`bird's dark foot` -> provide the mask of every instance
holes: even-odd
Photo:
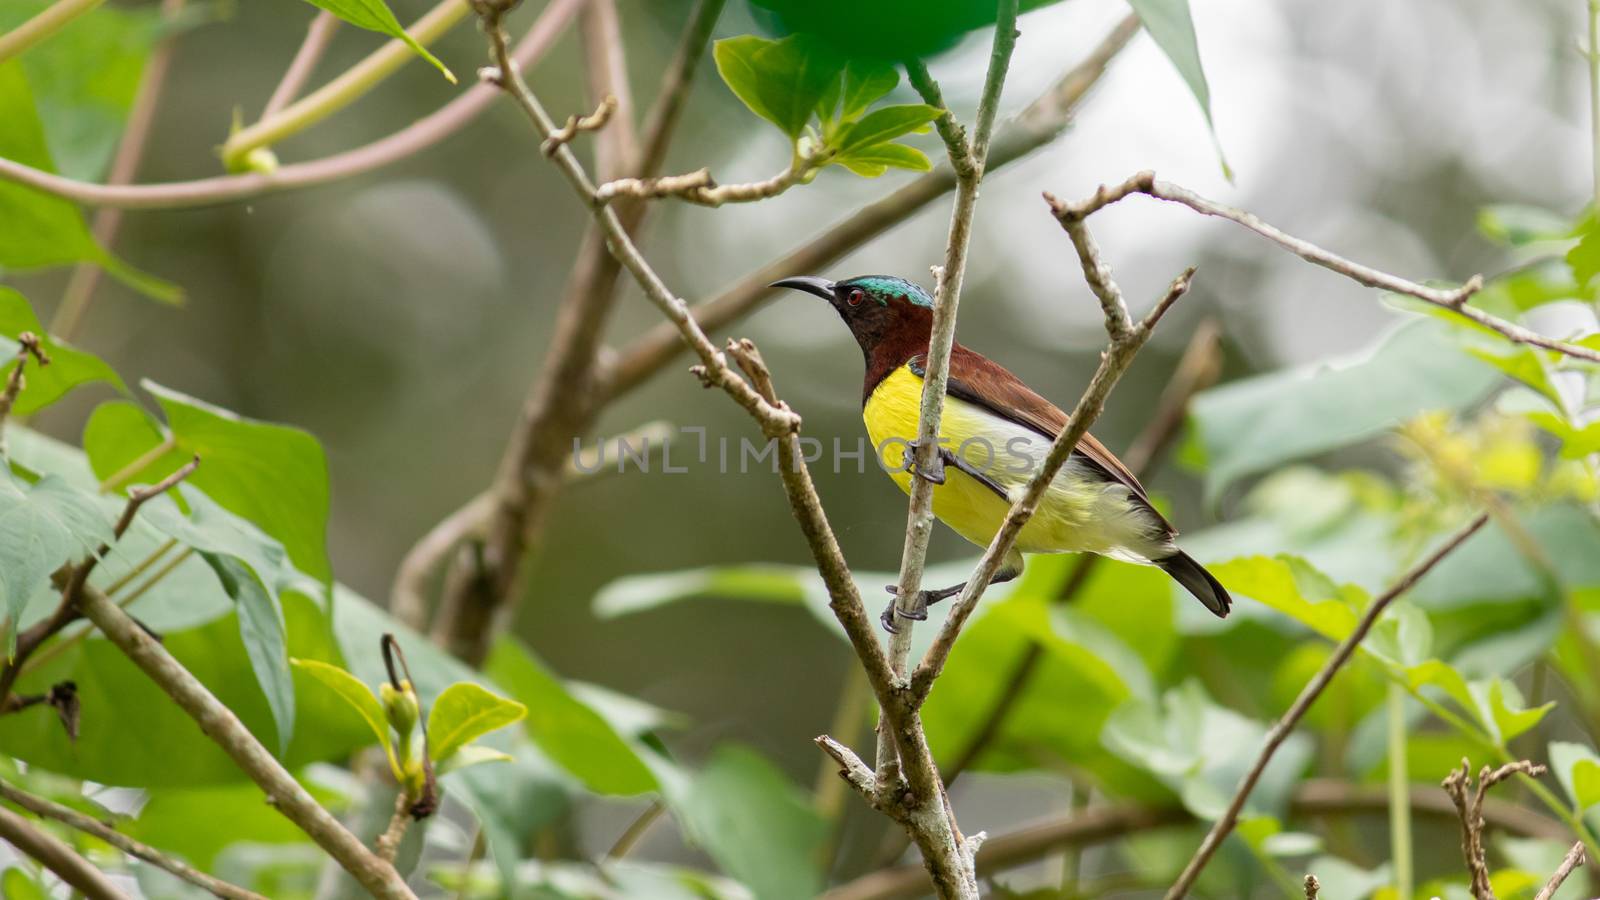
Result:
[[[928,617],[929,591],[919,591],[915,601],[909,609],[897,610],[898,598],[891,600],[882,613],[880,619],[883,629],[892,634],[899,634],[897,618],[903,618],[915,621],[925,621]],[[885,588],[892,594],[897,594],[897,586],[889,585]]]
[[[918,439],[907,443],[904,458],[904,463],[907,471],[913,475],[935,485],[942,485],[946,482],[945,464],[948,451],[942,451],[934,457],[929,466],[925,468],[918,465],[916,459],[916,452],[921,443]]]

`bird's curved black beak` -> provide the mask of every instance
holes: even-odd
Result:
[[[787,288],[812,294],[830,301],[834,295],[834,282],[823,278],[811,276],[796,276],[772,282],[769,286],[775,288]]]

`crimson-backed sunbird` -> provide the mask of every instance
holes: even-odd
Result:
[[[870,439],[893,480],[908,493],[915,473],[934,483],[934,515],[971,543],[986,547],[998,531],[1015,496],[1023,490],[1070,417],[1000,365],[958,343],[953,346],[940,433],[940,462],[931,471],[914,473],[910,452],[918,435],[926,359],[932,330],[933,300],[919,285],[899,277],[871,275],[835,282],[812,276],[789,277],[772,284],[826,298],[851,330],[864,354],[863,416]],[[1176,529],[1154,508],[1136,476],[1099,441],[1086,433],[1052,482],[992,581],[998,583],[1017,577],[1023,569],[1023,553],[1090,552],[1133,563],[1158,566],[1219,617],[1227,616],[1232,599],[1216,578],[1175,544]],[[961,592],[962,584],[925,591],[900,614],[915,619],[926,618],[926,606]],[[894,603],[883,614],[884,627],[894,630]]]

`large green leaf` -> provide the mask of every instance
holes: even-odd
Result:
[[[1330,640],[1341,641],[1350,634],[1359,618],[1359,611],[1365,603],[1365,594],[1356,588],[1340,587],[1303,560],[1295,556],[1281,555],[1275,558],[1251,557],[1209,566],[1210,570],[1235,596],[1248,597],[1284,614]]]
[[[1332,364],[1283,370],[1232,382],[1197,395],[1191,407],[1191,421],[1207,462],[1206,489],[1212,499],[1237,478],[1368,439],[1423,411],[1461,409],[1485,397],[1497,376],[1462,351],[1440,323],[1423,320],[1407,322],[1386,336],[1371,353]]]
[[[383,708],[378,699],[364,682],[338,666],[315,660],[293,659],[292,664],[332,691],[351,709],[357,713],[387,754],[392,755],[392,738],[389,724]]]
[[[20,622],[29,599],[49,585],[52,573],[65,564],[85,558],[114,539],[109,518],[94,497],[75,488],[57,476],[46,476],[31,486],[19,480],[8,467],[0,466],[0,545],[0,609],[15,622]],[[15,653],[16,628],[6,628],[6,658]]]
[[[714,46],[713,55],[719,72],[730,89],[749,109],[775,125],[793,140],[798,139],[839,73],[842,62],[839,58],[820,49],[815,42],[797,35],[775,42],[751,34],[717,41]]]
[[[133,269],[104,250],[92,237],[78,209],[68,201],[8,181],[0,180],[0,267],[23,270],[90,262],[104,267],[109,274],[133,288],[161,302],[175,303],[181,299],[181,292],[174,286]],[[47,172],[55,171],[34,102],[28,77],[24,73],[20,59],[0,65],[0,123],[0,157]]]
[[[25,872],[21,868],[9,867],[0,876],[0,894],[11,900],[50,900],[50,894]]]
[[[52,403],[77,386],[95,382],[107,383],[120,391],[126,391],[126,386],[114,370],[100,358],[49,337],[24,296],[14,289],[0,286],[0,337],[5,343],[0,345],[0,357],[6,361],[0,368],[0,384],[16,365],[14,340],[23,332],[31,332],[40,339],[41,347],[51,360],[47,367],[30,360],[25,371],[25,387],[18,396],[13,411],[14,415],[27,416]]]
[[[1209,87],[1201,62],[1199,48],[1191,15],[1189,0],[1128,0],[1157,45],[1172,62],[1200,105],[1215,140],[1215,125],[1213,120]],[[1218,151],[1225,174],[1231,179],[1231,173],[1218,145]]]
[[[1581,814],[1587,813],[1596,803],[1600,803],[1600,769],[1600,754],[1591,747],[1572,742],[1557,741],[1549,744],[1549,766],[1573,803],[1573,808]]]
[[[479,737],[519,721],[527,714],[527,708],[521,703],[501,697],[472,681],[455,683],[445,689],[430,706],[427,727],[428,747],[431,758],[436,764],[446,762],[458,751]]]
[[[562,773],[547,759],[525,743],[517,747],[510,763],[494,766],[473,767],[454,772],[442,779],[447,792],[467,804],[482,829],[489,852],[505,884],[515,883],[516,875],[525,856],[524,849],[539,830],[569,814],[572,806],[568,783]]]
[[[332,13],[345,21],[358,27],[377,32],[402,41],[418,55],[432,64],[452,83],[457,82],[454,74],[429,51],[409,35],[383,0],[306,0],[311,4]]]
[[[288,659],[286,625],[277,599],[270,593],[255,570],[233,556],[202,552],[202,557],[216,574],[224,590],[237,603],[240,635],[253,670],[271,711],[278,736],[277,748],[280,755],[285,755],[293,733],[294,719],[294,687]]]
[[[145,62],[155,42],[168,28],[156,6],[127,7],[107,5],[76,19],[22,56],[52,155],[64,175],[78,180],[101,181],[110,163],[139,86]],[[6,31],[50,6],[50,0],[10,0],[0,5],[0,32]]]
[[[632,795],[657,789],[657,779],[639,756],[639,751],[592,708],[573,696],[562,682],[549,672],[526,648],[512,638],[503,638],[494,647],[484,671],[500,686],[528,707],[525,727],[528,735],[547,755],[598,794]]]
[[[171,438],[172,449],[144,467],[137,477],[151,482],[172,472],[196,455],[203,461],[188,481],[225,508],[252,522],[282,543],[295,567],[326,584],[332,579],[326,544],[329,497],[327,461],[316,438],[296,428],[249,419],[147,381],[142,385],[156,398],[167,418],[167,433],[131,404],[116,401],[97,407],[85,429],[84,446],[97,475],[104,480]]]
[[[245,778],[231,758],[197,728],[193,720],[113,644],[93,636],[77,641],[19,680],[18,691],[38,694],[59,681],[74,680],[81,707],[80,737],[74,745],[51,716],[25,714],[8,717],[0,736],[0,751],[47,770],[110,785],[145,787],[193,787],[234,783]],[[163,646],[262,741],[272,741],[273,716],[256,680],[233,612],[200,626],[162,633]],[[365,727],[342,702],[301,671],[295,671],[296,721],[285,764],[292,767],[343,757],[356,748],[373,743]],[[339,661],[322,611],[312,600],[293,592],[283,595],[289,652],[298,658]],[[128,611],[138,617],[141,601]]]
[[[680,772],[663,773],[664,797],[691,838],[713,858],[724,872],[744,883],[759,900],[808,900],[819,894],[823,879],[817,865],[818,854],[828,831],[808,800],[772,764],[750,749],[738,746],[720,747],[702,771],[691,776]]]

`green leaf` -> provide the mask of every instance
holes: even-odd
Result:
[[[737,745],[720,747],[703,770],[690,778],[676,772],[663,779],[664,797],[691,838],[708,853],[724,872],[744,883],[760,900],[808,900],[818,895],[824,881],[815,861],[829,831],[810,803],[773,765],[751,750]]]
[[[941,114],[941,109],[925,104],[907,104],[879,108],[866,115],[844,130],[838,138],[837,147],[841,155],[848,154],[884,143],[913,132],[925,132],[931,122]]]
[[[429,51],[409,35],[383,0],[306,0],[311,4],[332,13],[345,21],[358,27],[377,32],[402,41],[419,56],[432,64],[454,85],[458,81],[449,69]]]
[[[331,689],[362,717],[388,756],[394,758],[389,725],[380,702],[365,683],[340,667],[319,661],[296,658],[289,660],[294,667],[306,673]]]
[[[294,566],[327,585],[332,579],[326,548],[329,497],[327,461],[316,438],[296,428],[248,419],[148,381],[142,384],[155,397],[165,413],[174,448],[144,468],[138,478],[152,482],[172,472],[196,455],[202,462],[188,481],[222,506],[252,522],[283,544]],[[114,402],[97,407],[85,429],[84,445],[97,476],[105,480],[162,443],[168,437],[134,405]]]
[[[428,715],[427,731],[429,752],[435,764],[443,764],[464,746],[481,736],[521,720],[527,713],[527,708],[521,703],[503,698],[472,682],[459,682],[448,687],[434,700]]]
[[[690,597],[701,596],[737,597],[760,602],[803,603],[805,590],[797,579],[797,569],[787,566],[758,565],[716,567],[683,571],[626,576],[610,582],[597,593],[593,602],[593,613],[602,618],[610,618],[637,613]]]
[[[93,496],[76,489],[57,476],[47,476],[30,486],[17,479],[7,466],[0,466],[0,543],[0,610],[14,622],[19,622],[30,597],[49,586],[52,573],[65,564],[82,559],[115,540],[109,518]],[[17,628],[6,628],[6,658],[15,652]]]
[[[1535,727],[1556,704],[1552,701],[1533,708],[1527,708],[1520,692],[1512,682],[1502,678],[1496,678],[1484,681],[1474,682],[1468,686],[1475,700],[1479,718],[1498,739],[1499,743],[1504,745]]]
[[[270,593],[255,570],[234,557],[211,553],[201,553],[202,558],[215,572],[225,591],[237,604],[240,633],[253,670],[271,710],[278,735],[278,754],[286,755],[293,732],[295,712],[294,686],[287,653],[286,625],[276,597]]]
[[[572,805],[565,778],[548,760],[524,743],[516,748],[510,763],[489,767],[471,767],[454,771],[445,782],[447,791],[470,808],[482,829],[489,852],[505,885],[514,883],[529,842],[540,829],[569,815]]]
[[[1593,804],[1600,801],[1596,793],[1597,785],[1595,779],[1600,772],[1600,756],[1594,749],[1577,743],[1556,741],[1551,743],[1548,749],[1549,767],[1574,803],[1574,809],[1581,815],[1585,814]]]
[[[87,181],[101,181],[112,158],[137,91],[150,49],[168,28],[157,7],[122,7],[110,5],[96,9],[94,15],[80,16],[40,44],[31,48],[22,58],[52,155],[66,177]],[[0,34],[51,6],[49,0],[12,0],[0,5]]]
[[[1600,419],[1582,427],[1574,427],[1563,415],[1541,410],[1535,410],[1523,414],[1528,420],[1557,438],[1561,443],[1560,455],[1566,459],[1580,459],[1600,451]]]
[[[182,292],[175,286],[138,271],[112,256],[95,242],[76,206],[66,200],[8,181],[0,180],[0,267],[25,270],[89,262],[102,266],[113,277],[160,302],[178,303]],[[7,123],[0,131],[0,157],[49,173],[55,170],[35,107],[29,81],[17,59],[0,65],[0,121]]]
[[[579,700],[520,643],[509,637],[496,642],[486,665],[485,674],[527,706],[528,714],[525,724],[527,734],[551,759],[574,775],[591,790],[601,794],[632,795],[657,789],[657,779],[632,745],[597,712]]]
[[[0,876],[0,895],[12,900],[50,900],[50,894],[20,868],[12,867],[7,869]]]
[[[931,161],[921,150],[901,144],[885,143],[859,149],[835,158],[834,162],[842,165],[857,175],[871,178],[880,176],[889,168],[897,168],[915,171],[930,171],[932,167]]]
[[[898,85],[900,77],[898,70],[890,64],[865,59],[855,58],[848,61],[843,71],[830,82],[828,89],[818,104],[818,116],[824,123],[853,121],[873,103],[889,93]]]
[[[1250,557],[1210,566],[1210,571],[1235,594],[1249,597],[1288,616],[1330,640],[1339,641],[1351,634],[1359,617],[1356,604],[1365,596],[1357,589],[1346,587],[1341,589],[1304,560],[1293,556],[1281,555],[1275,558]]]
[[[126,392],[125,384],[112,368],[96,356],[49,337],[22,294],[8,287],[0,286],[0,338],[6,342],[0,348],[6,361],[0,369],[0,384],[16,365],[14,340],[23,332],[33,332],[40,340],[40,345],[52,362],[43,367],[30,358],[25,371],[25,388],[19,393],[12,414],[27,416],[53,403],[72,389],[84,384],[99,382],[109,384],[119,391]]]
[[[1295,460],[1367,440],[1426,410],[1457,410],[1477,402],[1491,390],[1498,377],[1462,351],[1446,328],[1430,320],[1407,321],[1382,339],[1374,350],[1352,359],[1268,373],[1231,382],[1197,395],[1191,407],[1191,421],[1207,459],[1206,494],[1214,500],[1236,479]]]
[[[97,782],[132,787],[186,787],[238,783],[245,777],[235,762],[196,727],[192,719],[110,642],[89,637],[48,658],[18,681],[20,693],[41,693],[62,679],[76,682],[82,713],[80,738],[73,745],[53,716],[19,716],[7,718],[3,751],[38,768]],[[164,647],[265,744],[274,741],[272,714],[252,672],[235,613],[202,562],[194,563],[226,613],[202,625],[161,633]],[[296,671],[296,735],[283,764],[293,770],[312,762],[340,759],[374,740],[341,701],[303,672]],[[309,598],[293,593],[283,595],[290,653],[299,658],[338,661],[323,614]],[[146,596],[128,607],[143,622]]]
[[[1591,221],[1581,234],[1579,241],[1566,255],[1566,260],[1579,287],[1586,289],[1600,272],[1600,224]]]
[[[1513,247],[1519,247],[1538,242],[1571,239],[1573,232],[1570,219],[1545,208],[1515,204],[1491,204],[1480,209],[1477,219],[1478,228],[1484,236],[1499,243]]]
[[[476,744],[468,744],[461,747],[437,768],[436,773],[440,777],[454,771],[489,762],[514,762],[514,757],[500,750]]]
[[[1578,809],[1583,812],[1600,803],[1600,762],[1593,759],[1580,759],[1571,766],[1572,787]]]
[[[1225,175],[1231,182],[1232,173],[1217,141],[1211,107],[1209,87],[1202,65],[1188,0],[1128,0],[1157,45],[1175,66],[1197,100],[1204,114]]]
[[[775,41],[748,35],[716,41],[713,54],[720,75],[733,93],[753,112],[775,125],[794,141],[798,138],[839,73],[842,61],[798,35]]]

